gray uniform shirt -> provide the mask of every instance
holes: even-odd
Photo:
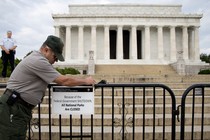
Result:
[[[17,66],[11,75],[8,81],[7,86],[8,89],[14,90],[20,93],[22,99],[29,103],[33,105],[36,105],[41,102],[42,99],[45,94],[46,89],[48,84],[55,80],[60,74],[53,67],[45,57],[38,51],[35,51],[21,61]]]

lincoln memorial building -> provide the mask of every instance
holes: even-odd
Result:
[[[204,64],[200,61],[199,40],[199,35],[200,19],[202,18],[202,14],[188,14],[181,12],[182,5],[150,5],[128,4],[108,4],[104,5],[100,4],[76,5],[69,5],[69,12],[64,14],[53,14],[52,16],[54,21],[55,35],[61,37],[65,44],[64,52],[65,62],[59,62],[58,65],[73,66],[82,67],[91,73],[97,73],[96,66],[119,66],[123,65],[127,66],[148,65],[169,65],[175,67],[176,71],[180,71],[179,64],[185,66],[185,70],[191,66],[196,66]]]

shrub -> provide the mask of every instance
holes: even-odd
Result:
[[[206,54],[202,53],[201,55],[200,53],[200,57],[201,61],[203,61],[207,63],[210,63],[210,54]]]
[[[72,74],[73,75],[80,74],[80,72],[79,71],[75,69],[70,67],[68,68],[65,67],[64,69],[58,68],[55,69],[60,73],[64,75],[67,74]]]
[[[202,70],[197,74],[210,74],[210,69],[205,69],[207,70]]]

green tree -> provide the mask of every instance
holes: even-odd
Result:
[[[202,53],[200,56],[201,61],[203,61],[207,63],[210,63],[210,53],[209,55]]]
[[[200,60],[207,63],[210,63],[210,53],[209,55],[202,53],[200,56]],[[203,69],[205,70],[201,70],[198,74],[210,74],[210,69]]]

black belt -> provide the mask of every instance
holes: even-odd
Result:
[[[28,108],[32,110],[34,107],[35,109],[35,106],[31,104],[27,103],[27,102],[20,98],[17,100],[17,103],[19,103]]]
[[[16,102],[17,103],[18,103],[32,110],[34,107],[35,109],[35,105],[33,105],[29,103],[28,103],[25,101],[20,97],[19,97]],[[10,96],[12,94],[12,90],[8,89],[5,89],[7,90],[3,93]]]

